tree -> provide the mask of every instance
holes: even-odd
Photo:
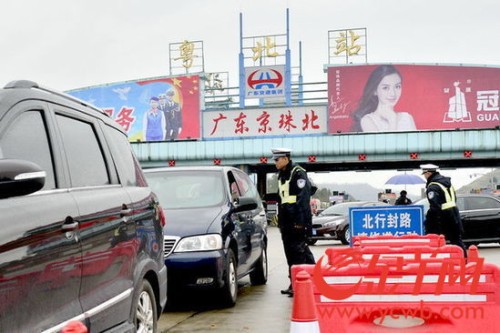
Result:
[[[313,198],[317,198],[318,199],[322,202],[330,202],[330,197],[331,193],[330,189],[326,188],[320,188],[313,196]]]

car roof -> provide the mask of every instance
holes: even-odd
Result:
[[[385,202],[379,201],[352,201],[349,203],[365,204],[375,203],[386,204]]]
[[[456,196],[457,198],[462,197],[488,197],[498,199],[498,197],[497,196],[485,193],[457,193]],[[428,198],[424,197],[417,200],[418,201],[425,200]]]
[[[337,203],[334,205],[332,206],[339,205],[346,205],[344,204],[353,205],[357,205],[362,206],[368,204],[376,204],[385,205],[389,205],[389,204],[379,201],[346,201],[348,202],[343,202]]]
[[[457,197],[485,197],[498,198],[495,196],[490,194],[484,193],[460,193],[462,194],[457,194]]]
[[[238,170],[240,170],[235,167],[229,166],[177,166],[173,167],[159,167],[142,169],[144,173],[165,172],[188,171],[215,171],[224,172]]]
[[[23,101],[36,100],[49,102],[51,103],[65,106],[94,117],[99,118],[108,124],[125,133],[124,129],[108,115],[100,109],[88,103],[70,95],[47,87],[42,86],[35,82],[26,80],[11,81],[0,90],[0,103],[3,107],[0,110],[0,120],[11,107],[18,103]]]
[[[480,197],[491,198],[495,200],[500,201],[500,198],[493,195],[488,194],[476,193],[462,193],[455,196],[458,198],[467,198]],[[426,203],[427,204],[428,203],[428,199],[425,197],[424,197],[413,202],[414,206],[416,204]]]

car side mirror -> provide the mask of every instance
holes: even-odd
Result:
[[[234,212],[236,213],[249,210],[253,210],[257,208],[258,207],[258,203],[256,199],[251,197],[241,197],[237,198],[234,204]]]
[[[41,168],[41,167],[34,163],[29,161],[12,159],[0,159],[0,199],[11,197],[21,196],[33,193],[44,187],[46,174]]]

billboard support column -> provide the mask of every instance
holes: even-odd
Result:
[[[299,68],[298,87],[298,103],[299,105],[303,105],[304,104],[303,97],[303,84],[302,65],[302,44],[300,40],[299,42]]]
[[[245,105],[245,70],[244,65],[243,44],[243,36],[242,17],[242,13],[240,13],[240,43],[239,64],[239,107],[244,109]]]
[[[290,47],[289,36],[290,32],[289,25],[289,10],[287,7],[286,12],[286,54],[285,77],[285,101],[287,106],[291,106],[291,62]]]

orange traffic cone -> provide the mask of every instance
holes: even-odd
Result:
[[[477,262],[479,259],[479,252],[477,246],[473,245],[469,247],[467,252],[468,254],[467,258],[467,262]]]
[[[79,321],[71,321],[65,326],[61,332],[62,333],[88,333],[88,329],[87,328],[84,324]]]
[[[301,271],[296,276],[294,284],[294,296],[292,314],[290,329],[290,333],[320,333],[313,292],[313,288],[310,276],[306,271]]]

